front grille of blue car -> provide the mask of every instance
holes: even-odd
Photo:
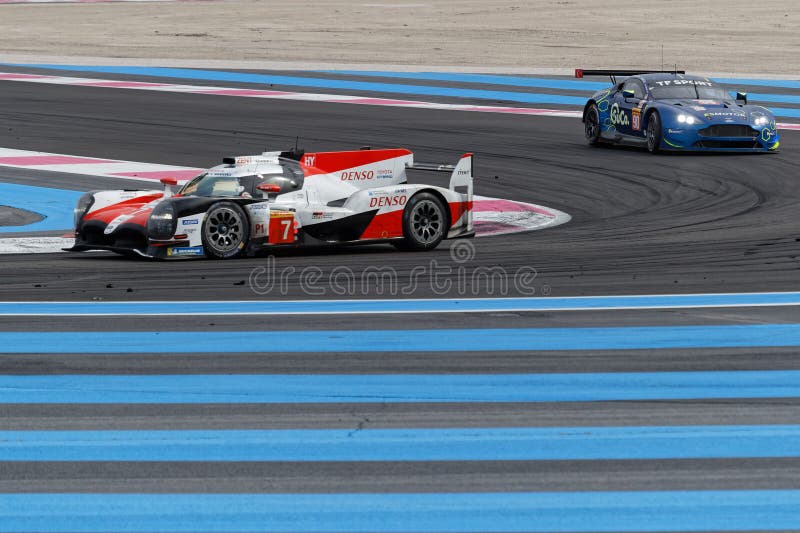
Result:
[[[697,147],[705,148],[720,149],[724,148],[745,149],[758,149],[762,148],[761,144],[755,140],[715,140],[702,140],[695,143]]]
[[[758,132],[749,126],[738,124],[718,124],[716,125],[709,126],[699,131],[698,134],[703,137],[714,137],[737,138],[741,138],[754,139],[758,136]]]

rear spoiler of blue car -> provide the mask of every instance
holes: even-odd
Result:
[[[643,74],[663,73],[670,74],[685,74],[684,70],[671,69],[671,70],[619,70],[591,70],[576,68],[575,71],[575,78],[582,78],[585,76],[607,76],[611,77],[612,83],[616,83],[616,77],[628,77]]]

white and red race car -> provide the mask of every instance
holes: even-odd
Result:
[[[414,165],[411,151],[399,148],[334,152],[268,152],[258,155],[223,159],[223,164],[212,168],[189,181],[173,195],[176,179],[163,178],[164,190],[113,190],[88,192],[80,198],[75,209],[75,244],[71,251],[102,249],[124,254],[166,259],[200,256],[227,258],[254,254],[269,247],[387,242],[405,250],[429,250],[435,248],[444,238],[474,237],[472,214],[473,199],[472,154],[464,154],[456,165]],[[406,171],[410,168],[451,172],[449,188],[407,183]]]

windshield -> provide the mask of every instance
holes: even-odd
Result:
[[[246,189],[246,184],[244,180],[249,177],[236,177],[215,175],[211,175],[204,173],[187,183],[180,192],[183,196],[200,196],[223,197],[240,196]]]
[[[729,100],[731,97],[724,88],[711,82],[696,80],[664,80],[649,83],[648,88],[653,98],[657,100],[664,99],[686,99]]]

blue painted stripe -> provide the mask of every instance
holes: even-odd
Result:
[[[761,102],[776,102],[794,104],[800,104],[800,95],[774,94],[748,93],[748,103]]]
[[[28,64],[15,66],[86,72],[92,72],[199,80],[236,82],[346,90],[401,94],[499,100],[524,103],[540,103],[578,105],[584,105],[586,99],[582,97],[551,94],[483,90],[383,83],[288,76],[189,69],[184,69],[153,67],[94,66]]]
[[[355,532],[456,533],[479,532],[611,532],[800,530],[800,490],[742,490],[737,491],[538,492],[479,493],[325,494],[0,494],[0,532],[41,532],[45,533],[114,531],[122,533],[171,532],[281,532],[290,533]]]
[[[29,404],[79,403],[94,404],[121,403],[186,403],[341,403],[476,402],[562,402],[750,398],[800,398],[800,370],[781,371],[731,371],[526,374],[284,375],[77,375],[29,376],[0,375],[0,404],[24,403]]]
[[[73,215],[72,210],[82,192],[6,183],[0,183],[0,205],[4,205],[27,210],[45,216],[43,220],[23,226],[10,226],[0,227],[0,232],[19,232],[65,230],[73,227]]]
[[[787,117],[796,118],[800,117],[800,109],[796,109],[770,106],[769,109],[776,117]]]
[[[741,86],[757,86],[776,87],[792,89],[800,89],[800,80],[759,79],[735,78],[714,78],[715,81],[728,85]]]
[[[335,70],[331,71],[318,71],[324,73],[370,77],[381,77],[393,79],[416,79],[420,80],[454,82],[537,88],[578,91],[582,91],[590,94],[595,91],[606,89],[610,86],[610,82],[596,82],[551,78],[546,78],[500,75],[468,74],[456,73],[367,71],[366,71]],[[779,102],[800,104],[800,95],[750,93],[747,98],[752,102]],[[767,80],[761,80],[765,86],[792,86],[800,89],[800,82],[791,82],[784,80],[775,80],[779,85],[773,85]],[[754,81],[752,80],[729,80],[720,82],[739,86],[743,85],[742,81]],[[735,91],[730,94],[735,95]]]
[[[222,71],[157,67],[97,66],[39,64],[10,64],[20,67],[147,76],[212,81],[221,81],[360,91],[410,95],[450,97],[495,100],[533,104],[548,104],[584,106],[587,97],[555,94],[458,88],[358,81]],[[578,90],[593,90],[605,88],[609,84],[592,82],[506,76],[489,76],[470,74],[457,75],[442,73],[420,73],[410,76],[406,73],[375,72],[376,75],[391,74],[390,78],[428,79],[446,81],[471,81],[477,83],[492,83],[502,85]],[[752,101],[796,103],[798,97],[791,95],[769,94],[750,95]],[[800,109],[777,108],[772,110],[778,117],[800,117]],[[785,86],[792,82],[774,80],[761,80],[765,83],[750,85]],[[350,71],[362,75],[368,75],[360,71]],[[738,80],[752,82],[759,80]],[[725,84],[731,80],[720,81]]]
[[[800,324],[759,325],[745,325],[650,327],[475,329],[410,330],[277,331],[182,332],[0,332],[0,353],[52,353],[75,354],[102,353],[231,353],[254,352],[272,353],[281,352],[394,352],[540,350],[605,350],[681,348],[800,346]]]
[[[611,85],[610,81],[600,82],[559,78],[549,78],[503,75],[458,73],[420,72],[364,71],[360,70],[327,70],[317,72],[339,75],[345,75],[367,77],[378,77],[394,79],[409,79],[494,85],[539,88],[592,92],[605,89]],[[737,87],[746,86],[761,86],[800,89],[800,81],[794,80],[770,80],[723,78],[714,80],[720,83]],[[749,94],[748,98],[753,100],[797,102],[800,97],[793,95],[771,94]]]
[[[391,313],[433,313],[456,312],[592,310],[680,308],[707,307],[794,306],[800,305],[800,292],[779,292],[774,293],[706,294],[691,294],[632,296],[564,297],[548,297],[435,299],[328,300],[280,301],[246,301],[92,302],[0,302],[0,316],[125,315],[137,316],[150,315],[192,315],[257,314],[280,315],[294,314]],[[263,282],[255,277],[256,284]]]
[[[466,73],[422,72],[363,71],[359,70],[328,70],[316,72],[331,74],[370,77],[380,77],[394,79],[408,79],[497,85],[568,90],[592,92],[608,88],[611,84],[610,81],[600,82],[559,78],[549,78],[503,75],[474,74]]]
[[[0,461],[460,461],[677,459],[780,457],[800,457],[800,426],[792,425],[744,426],[586,427],[427,429],[243,430],[21,431],[0,431]]]

